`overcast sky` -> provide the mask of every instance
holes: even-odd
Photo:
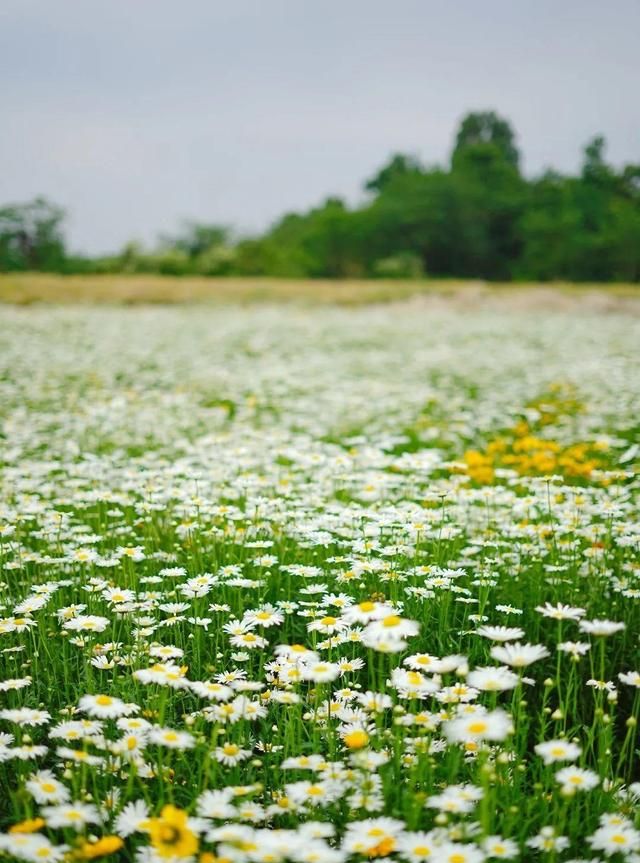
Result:
[[[640,160],[640,1],[632,0],[288,0],[0,0],[0,204],[43,194],[69,208],[69,237],[73,249],[94,252],[114,250],[132,237],[151,242],[159,232],[174,230],[183,219],[228,223],[244,231],[261,229],[287,210],[309,207],[331,194],[357,201],[363,181],[395,151],[412,151],[430,164],[447,160],[457,122],[467,110],[493,108],[514,124],[527,174],[551,165],[565,171],[576,170],[585,141],[599,131],[608,138],[608,157],[615,163]]]

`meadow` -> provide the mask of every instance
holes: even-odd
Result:
[[[519,283],[449,278],[393,279],[314,279],[251,277],[170,276],[153,274],[101,274],[61,275],[53,273],[0,273],[0,303],[23,306],[46,304],[83,305],[162,305],[187,304],[220,305],[290,304],[306,306],[332,305],[353,307],[418,299],[454,301],[464,307],[496,301],[502,309],[514,305],[518,307],[574,309],[593,308],[638,313],[640,289],[635,283],[582,283],[560,282],[547,283],[524,282]]]
[[[548,304],[522,299],[387,302],[388,293],[339,305],[312,285],[310,304],[283,304],[269,290],[246,305],[211,303],[125,307],[142,301],[106,293],[107,305],[77,304],[88,297],[52,295],[0,308],[0,853],[8,860],[236,863],[479,863],[486,860],[639,861],[640,551],[637,466],[640,459],[640,317],[624,292],[568,300],[569,287]]]

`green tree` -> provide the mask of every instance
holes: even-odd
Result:
[[[393,182],[402,177],[419,175],[423,173],[423,168],[419,160],[414,156],[403,154],[394,154],[386,165],[381,168],[375,175],[365,182],[365,189],[370,192],[380,193]]]
[[[462,229],[457,239],[461,259],[460,274],[478,276],[490,279],[508,279],[513,276],[516,262],[521,252],[522,242],[519,228],[521,216],[525,205],[526,183],[519,173],[519,154],[515,144],[515,136],[508,122],[492,112],[470,113],[463,120],[457,133],[451,160],[451,172],[458,194]]]
[[[566,178],[556,172],[548,171],[540,178],[531,183],[528,190],[526,206],[521,216],[520,227],[522,242],[521,254],[516,264],[516,275],[522,278],[544,281],[574,278],[577,271],[579,258],[582,252],[582,214],[576,198],[575,180]]]
[[[578,232],[580,251],[572,277],[578,280],[605,281],[612,277],[613,261],[612,238],[615,206],[614,202],[619,198],[622,191],[621,179],[604,158],[606,144],[603,136],[596,136],[585,146],[580,179],[574,185],[576,202],[581,214],[581,224]]]
[[[214,224],[201,224],[187,221],[177,236],[161,236],[157,257],[161,271],[173,274],[197,273],[205,275],[224,275],[231,272],[235,256],[230,229],[225,226]]]
[[[500,117],[492,111],[470,113],[464,117],[457,132],[452,159],[453,166],[464,160],[472,153],[477,159],[481,153],[491,153],[515,169],[519,169],[519,153],[515,143],[515,135],[508,121]]]
[[[399,175],[386,185],[382,192],[363,213],[365,258],[370,272],[377,272],[379,268],[378,262],[400,254],[412,254],[418,257],[422,270],[435,275],[448,274],[454,266],[455,248],[459,222],[458,204],[455,185],[448,173],[438,170],[424,172],[419,176]]]
[[[18,270],[60,270],[64,268],[66,255],[62,226],[65,216],[64,210],[41,197],[26,203],[8,205],[0,209],[0,269],[5,271]]]
[[[160,245],[166,248],[177,249],[191,257],[195,258],[213,248],[230,245],[230,231],[228,227],[216,224],[201,224],[194,222],[186,222],[178,235],[174,236],[166,236],[161,238]]]

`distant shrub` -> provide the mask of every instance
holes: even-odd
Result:
[[[410,252],[402,252],[378,260],[374,263],[373,272],[376,277],[383,278],[394,278],[403,279],[420,278],[425,276],[425,272],[422,260],[417,254]]]

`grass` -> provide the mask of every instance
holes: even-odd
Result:
[[[349,306],[382,303],[419,297],[453,298],[461,302],[477,301],[479,297],[524,299],[545,306],[560,296],[568,300],[572,298],[599,297],[616,306],[627,304],[640,296],[640,286],[629,284],[566,284],[492,283],[451,279],[403,280],[310,280],[259,278],[210,278],[133,275],[63,276],[36,273],[0,275],[0,302],[22,305],[42,303],[101,303],[123,305],[203,303],[238,303],[243,304],[285,302],[316,305],[335,304]]]

